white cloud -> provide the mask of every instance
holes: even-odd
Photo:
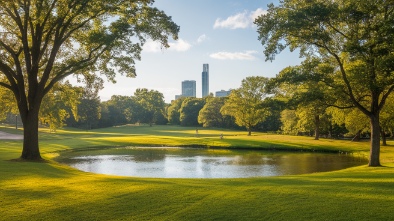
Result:
[[[232,29],[243,28],[247,28],[249,25],[249,21],[246,10],[245,12],[236,14],[236,15],[231,16],[224,20],[223,20],[220,18],[216,19],[214,26],[215,30],[217,28],[227,28]]]
[[[263,15],[267,14],[267,11],[261,8],[256,9],[258,10],[253,11],[250,13],[250,17],[252,21],[252,23],[253,23],[255,19],[261,15]]]
[[[215,23],[214,24],[214,29],[220,28],[237,29],[239,28],[244,29],[252,26],[255,19],[259,16],[267,13],[267,11],[260,8],[256,9],[256,10],[251,12],[245,11],[243,13],[239,13],[235,15],[231,16],[224,20],[220,18],[216,19]]]
[[[201,43],[206,40],[207,40],[207,36],[204,34],[200,36],[199,36],[197,40],[197,43]]]
[[[253,60],[258,59],[252,54],[256,54],[259,52],[255,51],[247,51],[243,52],[219,52],[211,54],[210,55],[211,58],[221,60]]]
[[[177,51],[180,52],[189,50],[192,46],[191,44],[186,41],[182,39],[179,39],[178,41],[171,43],[169,43],[170,47],[169,50],[173,51]]]
[[[180,52],[189,50],[192,46],[191,44],[186,41],[182,39],[177,40],[179,41],[171,42],[169,43],[170,47],[170,48],[167,49],[170,51],[175,51]],[[163,51],[165,48],[159,43],[161,42],[150,40],[152,39],[148,39],[145,43],[143,47],[143,51],[148,52],[155,53]]]

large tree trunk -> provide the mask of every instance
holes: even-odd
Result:
[[[369,166],[381,166],[380,163],[380,130],[379,117],[379,113],[376,113],[371,115],[370,114],[371,134],[370,149],[370,153]]]
[[[315,138],[313,139],[318,140],[319,140],[320,133],[319,128],[320,124],[320,120],[319,115],[315,115],[314,125],[315,127]]]
[[[38,110],[39,108],[28,111],[25,115],[26,116],[22,116],[23,120],[24,130],[24,135],[23,148],[21,158],[27,160],[40,160],[42,159],[40,155],[38,137]],[[23,114],[22,112],[21,115]]]

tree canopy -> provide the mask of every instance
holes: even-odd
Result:
[[[3,1],[0,5],[0,86],[11,90],[14,94],[24,127],[24,141],[22,155],[22,159],[41,159],[38,144],[38,114],[44,95],[48,93],[57,82],[70,75],[97,76],[99,72],[115,83],[115,77],[118,73],[131,77],[136,76],[134,65],[134,60],[139,59],[143,43],[149,38],[160,42],[164,47],[168,47],[168,37],[172,36],[176,40],[180,28],[164,12],[152,7],[153,0],[108,0],[104,1],[90,0],[25,0],[23,1]]]
[[[234,117],[237,125],[246,127],[248,131],[248,135],[251,135],[252,129],[255,126],[259,123],[264,121],[269,114],[269,108],[263,105],[263,101],[267,96],[265,87],[268,81],[266,77],[255,76],[253,77],[248,77],[243,80],[240,88],[231,91],[228,100],[226,100],[224,105],[221,109],[221,113],[224,115],[229,115]]]
[[[148,123],[151,127],[154,122],[157,119],[161,118],[164,114],[165,105],[164,98],[163,94],[158,91],[154,90],[149,90],[145,88],[140,88],[135,91],[134,95],[136,102],[140,105],[141,109],[139,118],[140,122],[144,123]]]

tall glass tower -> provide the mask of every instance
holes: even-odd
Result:
[[[209,95],[209,64],[203,64],[202,81],[202,97],[205,97]]]

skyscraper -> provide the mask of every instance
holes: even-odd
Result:
[[[185,97],[196,97],[196,81],[192,80],[184,80],[186,81],[182,81],[182,96]]]
[[[216,91],[215,96],[216,97],[226,97],[230,94],[232,89],[227,90],[229,91],[222,90],[220,91]]]
[[[205,97],[209,95],[209,64],[203,64],[202,81],[202,97]]]

